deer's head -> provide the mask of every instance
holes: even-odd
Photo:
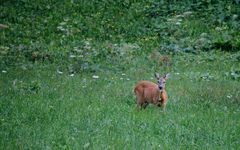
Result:
[[[166,80],[168,79],[170,74],[169,73],[164,75],[163,77],[160,77],[159,73],[155,73],[155,76],[158,81],[157,80],[159,89],[161,92],[164,88],[165,89]]]

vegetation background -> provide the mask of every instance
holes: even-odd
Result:
[[[78,0],[1,0],[0,9],[0,43],[0,149],[188,149],[240,149],[240,31],[240,0],[184,0],[180,1],[174,0]],[[166,86],[169,96],[169,100],[165,114],[158,107],[150,106],[140,112],[136,110],[135,98],[132,92],[134,85],[140,80],[150,80],[155,82],[153,75],[156,71],[163,75],[169,72],[171,76]]]

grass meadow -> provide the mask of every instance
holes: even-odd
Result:
[[[142,79],[154,81],[152,72],[157,71],[161,72],[161,67],[153,66],[149,60],[141,61],[145,58],[139,58],[134,66],[129,65],[130,69],[125,72],[100,72],[71,76],[67,74],[59,74],[54,66],[48,66],[39,68],[37,63],[29,70],[15,70],[5,73],[1,73],[1,130],[0,134],[1,138],[1,149],[188,149],[239,149],[240,122],[239,95],[240,87],[238,81],[230,81],[225,76],[224,71],[227,67],[220,69],[224,63],[212,61],[207,63],[204,61],[197,65],[180,61],[184,63],[172,68],[183,67],[170,72],[171,76],[166,85],[169,96],[169,101],[165,113],[157,107],[151,105],[144,110],[139,111],[136,108],[135,98],[132,91],[135,84]],[[207,71],[211,75],[213,79],[206,79],[201,77],[198,73]],[[97,79],[92,78],[93,75],[98,76]]]
[[[0,7],[0,128],[0,150],[44,149],[48,150],[95,149],[184,149],[240,149],[240,35],[240,13],[239,0],[223,0],[219,1],[209,0],[162,1],[156,0],[124,1],[106,0],[97,1],[81,0],[67,0],[63,1],[53,0],[2,0]],[[154,78],[154,72],[162,74],[171,73],[166,85],[169,98],[165,113],[156,106],[150,105],[144,110],[137,110],[133,88],[141,80],[147,80],[157,82]]]

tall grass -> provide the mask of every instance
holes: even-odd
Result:
[[[40,1],[21,0],[17,1],[4,1],[0,8],[1,23],[10,26],[0,31],[0,60],[0,149],[239,149],[240,127],[239,90],[240,69],[239,56],[239,8],[236,1],[178,1],[116,1],[109,0],[95,1],[55,1]],[[156,82],[152,75],[156,72],[163,74],[169,72],[171,75],[166,87],[168,92],[169,98],[165,113],[155,106],[151,105],[144,110],[138,111],[136,108],[135,97],[132,91],[135,84],[140,80],[149,80]]]
[[[110,149],[114,148],[119,149],[136,149],[175,148],[180,149],[191,148],[223,149],[238,148],[240,131],[239,122],[239,87],[238,81],[225,81],[220,78],[215,80],[202,80],[201,76],[197,79],[190,79],[188,75],[189,71],[195,68],[191,67],[182,72],[172,71],[172,75],[167,84],[167,89],[169,96],[169,100],[166,113],[164,113],[158,108],[151,105],[144,110],[140,111],[136,109],[135,99],[132,90],[137,81],[144,79],[152,80],[152,72],[160,70],[159,67],[147,68],[141,68],[141,63],[147,65],[151,62],[138,60],[139,67],[128,70],[130,71],[116,73],[112,72],[95,72],[100,77],[97,79],[93,79],[92,74],[76,75],[72,77],[67,74],[58,74],[54,67],[40,68],[36,65],[30,72],[26,71],[10,71],[6,74],[2,74],[1,87],[1,149],[80,149],[84,148],[97,149]],[[202,72],[207,69],[203,68],[198,70]],[[214,62],[210,62],[213,65],[219,65]],[[222,71],[215,69],[215,71]]]

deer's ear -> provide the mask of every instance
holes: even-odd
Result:
[[[165,80],[169,78],[170,74],[168,73],[164,75],[164,78]]]
[[[159,73],[155,73],[155,76],[158,80],[160,78]]]

